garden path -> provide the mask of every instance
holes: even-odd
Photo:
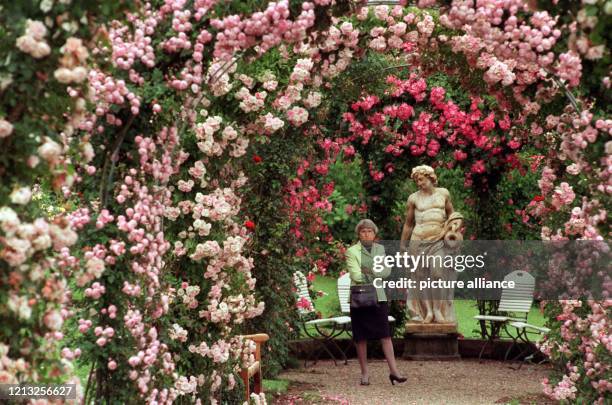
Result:
[[[400,385],[392,386],[388,379],[388,370],[385,360],[369,360],[370,386],[359,386],[359,367],[356,359],[352,359],[347,366],[340,363],[335,367],[331,361],[320,361],[313,367],[288,370],[282,373],[279,378],[291,380],[289,392],[276,400],[275,404],[327,404],[374,405],[447,404],[458,405],[497,404],[555,404],[542,394],[541,380],[547,376],[551,366],[526,364],[519,370],[511,370],[510,365],[516,367],[518,363],[484,360],[480,364],[477,359],[463,359],[456,361],[412,361],[398,360],[398,368],[409,381]]]

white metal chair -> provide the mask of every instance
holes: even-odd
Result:
[[[323,350],[326,352],[337,366],[336,358],[328,347],[328,343],[334,346],[341,354],[346,365],[348,361],[344,352],[338,346],[334,339],[340,335],[350,324],[350,316],[344,316],[316,319],[310,319],[315,316],[314,305],[310,296],[306,279],[302,273],[298,271],[294,274],[294,284],[297,290],[297,299],[309,303],[309,309],[298,307],[298,313],[300,317],[302,329],[307,336],[318,342],[320,347],[318,351],[313,354],[315,364]],[[305,359],[304,365],[306,368],[309,357]],[[317,332],[313,332],[312,327]]]
[[[478,315],[474,316],[475,319],[483,322],[489,321],[491,325],[491,332],[488,332],[487,339],[479,354],[480,361],[485,349],[494,339],[493,329],[504,330],[513,341],[512,345],[507,349],[504,358],[506,360],[512,348],[517,344],[519,340],[527,344],[531,344],[527,332],[532,329],[546,334],[550,329],[527,324],[527,318],[533,302],[533,293],[535,286],[535,280],[532,275],[524,271],[517,270],[507,275],[503,280],[508,282],[514,281],[514,288],[503,289],[498,309],[501,315]],[[508,329],[509,326],[514,327],[516,332],[512,334]],[[524,352],[523,350],[516,358],[520,357]]]

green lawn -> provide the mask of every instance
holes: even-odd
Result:
[[[289,381],[281,379],[263,379],[263,386],[264,392],[269,393],[275,394],[277,395],[286,392],[289,386]]]
[[[315,299],[315,307],[317,311],[320,311],[323,317],[337,316],[340,315],[340,306],[337,294],[337,278],[333,277],[317,275],[313,283],[313,289],[316,291],[322,291],[327,294]],[[478,314],[478,311],[475,300],[455,300],[455,308],[458,324],[459,331],[465,338],[480,338],[480,328],[478,323],[473,317]],[[528,323],[538,326],[544,326],[545,320],[538,308],[533,306],[529,314],[528,319]]]

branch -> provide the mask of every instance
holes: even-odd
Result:
[[[118,151],[124,140],[128,130],[131,126],[136,116],[132,114],[122,129],[118,137],[116,138],[111,150],[106,157],[105,163],[103,167],[102,174],[102,178],[100,190],[100,195],[101,209],[106,207],[106,202],[108,191],[108,185],[109,181],[107,181],[106,173],[109,171],[109,166],[112,164],[114,167],[113,157]],[[111,169],[111,175],[112,173],[112,167]]]
[[[554,83],[562,89],[577,113],[580,113],[580,108],[577,100],[574,96],[572,92],[568,89],[566,85],[558,79],[555,75],[555,73],[546,68],[543,69],[547,72],[547,73],[551,75],[551,79],[552,79]]]
[[[557,79],[558,78],[552,77],[553,81],[561,88],[562,88],[566,96],[578,114],[579,112],[580,114],[580,109],[578,103],[578,102],[571,91],[561,82]]]
[[[88,380],[86,385],[86,389],[84,394],[83,403],[85,405],[87,404],[87,399],[90,389],[92,378],[96,363],[95,359],[94,362],[93,362],[89,373]]]
[[[402,64],[400,65],[391,66],[381,69],[379,69],[378,72],[384,72],[390,70],[408,67],[412,67],[414,65],[410,64]],[[355,78],[354,82],[355,81],[359,80],[366,76],[370,76],[371,78],[371,74],[367,73],[365,73]]]
[[[207,83],[208,85],[212,85],[230,69],[234,65],[242,58],[246,52],[246,50],[238,53],[234,58],[229,60],[225,62],[223,66],[216,70],[210,78]]]

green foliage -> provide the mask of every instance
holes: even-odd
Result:
[[[498,198],[495,204],[498,214],[498,220],[502,225],[502,232],[499,239],[516,240],[540,240],[539,227],[529,224],[523,222],[520,215],[516,212],[526,207],[529,203],[539,192],[537,181],[540,177],[539,171],[529,171],[521,173],[517,169],[506,174],[498,186]]]
[[[334,94],[340,97],[330,97],[328,104],[324,107],[331,122],[327,125],[331,128],[336,128],[341,124],[340,120],[341,114],[347,111],[349,106],[348,104],[357,100],[364,94],[380,94],[389,87],[386,83],[387,76],[391,74],[400,75],[406,74],[408,70],[407,66],[403,58],[399,58],[391,54],[383,54],[371,52],[367,52],[363,57],[352,62],[346,70],[332,81],[332,87],[328,94]],[[332,127],[330,124],[336,124]]]
[[[308,151],[307,140],[302,137],[285,134],[272,136],[263,143],[254,144],[252,152],[263,160],[259,164],[251,161],[247,164],[250,179],[246,193],[250,197],[244,201],[244,213],[257,224],[249,252],[255,263],[254,273],[257,278],[257,290],[260,297],[265,303],[265,310],[263,314],[247,323],[247,329],[251,332],[267,332],[271,338],[265,345],[266,366],[264,371],[265,375],[271,377],[279,373],[288,362],[288,339],[297,336],[298,330],[293,291],[287,287],[293,285],[292,277],[294,272],[299,270],[306,274],[310,269],[304,266],[303,260],[287,254],[296,250],[295,241],[288,236],[290,225],[287,219],[286,204],[284,200],[284,186],[294,174],[300,161],[291,151],[297,150]],[[293,159],[286,158],[293,155]]]
[[[333,181],[335,186],[334,191],[330,198],[333,205],[333,211],[324,216],[326,224],[330,226],[332,234],[336,240],[339,240],[346,244],[352,243],[355,239],[354,228],[362,216],[357,213],[357,207],[361,205],[365,199],[363,185],[363,181],[362,162],[358,159],[348,162],[344,162],[341,160],[334,162],[330,167],[328,178]]]
[[[446,99],[450,99],[462,109],[467,109],[470,107],[471,101],[470,93],[465,91],[465,89],[462,85],[460,76],[450,75],[441,71],[437,71],[427,77],[427,81],[428,89],[430,90],[435,87],[441,87],[445,89]],[[496,101],[487,95],[478,95],[482,97],[488,97],[489,105],[494,108]]]

